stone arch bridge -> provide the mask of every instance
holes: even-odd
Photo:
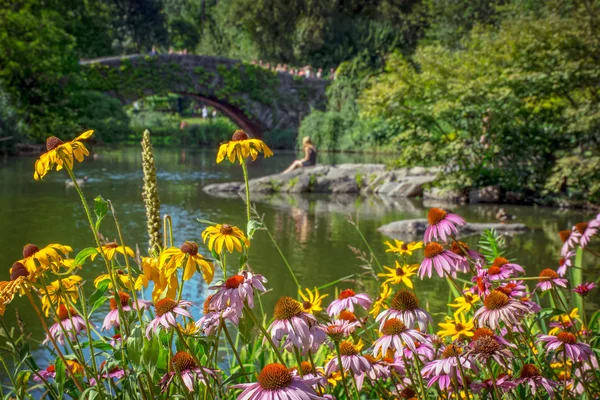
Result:
[[[104,92],[118,99],[124,104],[129,104],[142,97],[154,94],[175,93],[193,98],[214,107],[232,120],[251,136],[261,138],[265,133],[281,131],[297,131],[301,120],[313,109],[324,109],[326,102],[325,89],[329,81],[297,77],[284,73],[278,73],[241,61],[219,57],[192,55],[131,55],[129,56],[108,57],[81,61],[90,89]]]

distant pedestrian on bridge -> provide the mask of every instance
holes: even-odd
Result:
[[[208,117],[208,109],[205,104],[202,109],[202,117],[203,119],[207,119]]]
[[[284,174],[296,169],[301,168],[312,166],[316,166],[317,154],[317,150],[311,139],[308,135],[303,138],[303,146],[305,155],[303,159],[296,160],[283,172]]]

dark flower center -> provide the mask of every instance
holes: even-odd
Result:
[[[308,301],[303,301],[302,306],[304,310],[310,310],[312,307],[312,303]]]
[[[486,337],[490,337],[494,335],[492,331],[490,329],[486,328],[480,328],[476,329],[472,338],[473,341],[477,341],[482,338]]]
[[[465,256],[467,250],[468,252],[469,248],[467,244],[461,241],[453,241],[450,250],[451,251],[456,254],[461,256]]]
[[[513,290],[517,285],[513,283],[509,283],[505,285],[497,288],[496,290],[501,291],[501,292],[507,294],[505,295],[509,295],[511,294]]]
[[[561,266],[561,267],[565,264],[566,260],[564,258],[560,258],[559,261],[559,266]]]
[[[291,319],[292,317],[300,315],[303,311],[302,304],[295,300],[290,297],[284,296],[279,299],[276,304],[274,310],[274,318],[277,320],[282,320]]]
[[[342,341],[339,346],[340,348],[340,354],[346,356],[353,356],[359,354],[359,352],[357,348],[350,342],[346,341]]]
[[[405,387],[399,394],[399,398],[404,399],[411,399],[416,398],[417,393],[411,388],[409,387]]]
[[[520,377],[523,378],[532,378],[541,376],[539,369],[534,365],[530,364],[524,364],[522,369],[520,373]]]
[[[233,228],[232,226],[227,224],[223,224],[220,229],[221,234],[226,235],[231,235],[233,232]]]
[[[496,310],[501,309],[506,306],[509,302],[509,297],[504,293],[500,291],[496,290],[492,290],[489,295],[485,298],[484,302],[484,306],[489,310]]]
[[[118,292],[118,294],[120,301],[121,307],[124,307],[129,305],[130,297],[127,293],[123,292]],[[113,311],[118,309],[117,303],[114,297],[110,299],[110,307]]]
[[[436,242],[431,242],[426,245],[424,250],[424,254],[426,258],[433,258],[443,253],[444,249],[442,245]]]
[[[351,289],[345,289],[347,290],[343,290],[339,295],[339,299],[344,299],[355,296],[355,292]]]
[[[581,234],[584,234],[588,226],[588,223],[586,222],[576,223],[575,226],[576,230]]]
[[[235,275],[227,279],[225,285],[227,289],[235,289],[239,287],[244,281],[245,280],[244,276],[240,275]]]
[[[488,270],[487,269],[489,275],[495,275],[501,272],[501,268],[495,265],[493,265],[489,267]]]
[[[191,369],[195,369],[197,366],[196,362],[190,354],[184,351],[180,351],[173,355],[172,362],[173,366],[180,372],[183,372]]]
[[[539,276],[540,277],[539,281],[541,282],[547,280],[548,278],[552,279],[556,279],[560,277],[558,275],[554,270],[547,268],[543,270],[542,270]]]
[[[446,359],[452,357],[456,357],[456,356],[461,354],[462,353],[462,349],[452,344],[449,344],[444,350],[442,353],[442,358]]]
[[[32,244],[28,244],[24,246],[23,251],[23,258],[28,258],[32,256],[39,251],[39,249],[36,245]]]
[[[183,253],[188,254],[194,256],[198,254],[198,244],[194,242],[190,242],[186,241],[180,248],[180,249]]]
[[[62,140],[55,136],[51,136],[47,138],[46,143],[46,147],[47,151],[49,151],[53,150],[64,143]]]
[[[23,264],[19,262],[15,262],[12,266],[10,277],[11,281],[13,281],[17,279],[22,276],[26,278],[29,274],[29,272]]]
[[[302,361],[300,367],[303,375],[312,374],[314,373],[314,371],[310,362],[304,361]]]
[[[120,340],[121,338],[121,334],[116,334],[112,336],[112,339],[116,340]]]
[[[288,369],[284,365],[277,363],[273,363],[265,366],[260,373],[258,377],[258,382],[261,387],[265,390],[276,390],[284,388],[288,386],[292,383],[292,375]]]
[[[408,245],[405,243],[404,243],[400,246],[401,250],[406,251],[408,250]]]
[[[117,248],[119,247],[118,243],[114,242],[109,242],[104,245],[105,248]]]
[[[232,136],[232,141],[239,141],[246,140],[248,139],[248,135],[242,130],[236,130]]]
[[[155,303],[155,310],[157,317],[160,317],[173,310],[177,307],[178,303],[175,301],[169,298],[164,298]]]
[[[49,365],[46,369],[46,371],[50,373],[54,373],[55,371],[55,366],[51,364],[52,365]]]
[[[560,233],[559,234],[560,238],[563,243],[566,242],[569,238],[572,232],[569,230],[562,230],[558,232]]]
[[[467,303],[472,303],[474,299],[470,294],[464,294],[464,298]]]
[[[568,344],[574,344],[577,342],[576,337],[572,333],[566,332],[561,332],[556,335],[557,339],[563,343]]]
[[[465,326],[464,325],[460,323],[456,323],[455,325],[455,329],[458,333],[459,332],[465,329]]]
[[[405,276],[406,274],[406,273],[402,267],[398,267],[395,272],[396,276],[401,277]]]
[[[205,315],[212,311],[214,310],[210,307],[211,298],[212,300],[213,295],[208,295],[203,305],[203,311]]]
[[[403,332],[407,329],[405,324],[401,321],[399,319],[393,318],[388,320],[384,323],[384,324],[381,330],[381,332],[385,335],[397,335]]]
[[[399,311],[413,311],[419,308],[419,302],[415,295],[411,292],[403,289],[397,292],[392,300],[391,305],[392,308]]]
[[[429,225],[435,225],[442,221],[446,216],[447,212],[439,208],[431,208],[428,213],[428,219]]]
[[[509,260],[503,257],[496,257],[493,262],[492,265],[496,266],[501,267],[504,265],[509,263]]]
[[[355,322],[358,320],[357,319],[354,313],[350,311],[346,310],[343,310],[339,315],[338,319],[340,320],[344,320],[350,322]]]
[[[68,309],[67,308],[64,304],[61,304],[58,309],[56,314],[57,318],[61,321],[66,320],[77,315],[78,315],[76,311],[72,308]],[[69,315],[70,312],[70,317]]]
[[[367,354],[365,355],[364,356],[371,365],[376,364],[377,360],[372,356]]]
[[[492,336],[485,336],[480,338],[474,342],[474,351],[477,353],[484,354],[490,356],[497,352],[497,351],[501,349],[501,344]]]

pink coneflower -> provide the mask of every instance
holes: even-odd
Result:
[[[214,308],[220,310],[228,307],[239,308],[243,308],[246,299],[249,307],[254,308],[253,297],[254,289],[263,292],[267,291],[263,284],[267,281],[264,276],[257,274],[253,274],[247,271],[242,272],[227,279],[223,284],[210,287],[210,288],[218,291],[212,296],[211,304]]]
[[[575,224],[574,228],[581,236],[579,240],[579,245],[583,248],[587,247],[591,239],[594,235],[598,233],[598,229],[600,226],[600,221],[596,219],[587,222],[583,222]]]
[[[410,329],[400,320],[395,318],[387,319],[380,330],[383,335],[374,342],[373,352],[373,356],[377,357],[381,353],[384,357],[387,353],[388,349],[392,349],[401,352],[404,350],[403,340],[407,347],[413,351],[416,351],[415,341],[423,342],[427,339],[420,333],[414,329]]]
[[[308,320],[310,338],[311,344],[310,346],[306,346],[300,349],[301,355],[306,355],[310,350],[312,353],[316,353],[321,345],[327,340],[327,335],[325,331],[323,326],[312,320]],[[286,350],[293,352],[292,343],[288,342]]]
[[[382,329],[386,321],[393,318],[398,319],[404,323],[408,328],[414,328],[417,323],[421,331],[426,331],[427,325],[428,323],[433,322],[432,317],[424,309],[420,308],[418,299],[413,292],[404,289],[397,291],[392,300],[390,308],[382,312],[377,316],[376,321],[380,323],[380,330]]]
[[[496,266],[505,270],[507,269],[511,270],[513,275],[515,275],[518,273],[525,273],[525,271],[522,266],[518,264],[510,262],[509,260],[503,257],[497,257],[492,261],[492,266]]]
[[[537,303],[535,301],[531,300],[529,296],[524,296],[518,299],[522,304],[523,304],[528,307],[529,311],[532,313],[537,313],[541,310],[541,306]]]
[[[355,304],[359,305],[366,310],[368,310],[372,303],[372,299],[366,294],[357,294],[351,289],[347,289],[342,291],[337,299],[331,302],[327,309],[328,315],[332,317],[340,313],[344,310],[348,310],[354,313],[354,306]]]
[[[339,345],[340,357],[344,371],[347,371],[351,370],[354,375],[359,375],[371,369],[371,365],[365,357],[361,355],[357,347],[348,341],[342,341]],[[325,373],[328,377],[333,372],[338,372],[340,369],[337,356],[329,361],[325,367]]]
[[[284,341],[284,347],[288,347],[291,343],[297,348],[310,347],[312,343],[309,324],[316,323],[316,318],[312,315],[303,311],[303,308],[301,303],[289,297],[285,296],[279,299],[274,308],[274,321],[267,329],[275,345],[278,346],[280,342]]]
[[[461,241],[453,241],[451,246],[450,251],[462,258],[456,261],[458,270],[465,273],[469,271],[470,261],[478,262],[484,260],[484,256],[480,253],[476,251],[470,249],[468,245]]]
[[[498,389],[502,389],[502,392],[507,392],[515,388],[517,385],[516,383],[511,381],[509,375],[501,374],[495,378],[495,383]],[[471,390],[475,393],[478,394],[485,390],[488,393],[492,393],[494,390],[494,383],[490,378],[481,382],[475,382],[470,385]]]
[[[302,361],[300,367],[294,366],[296,367],[289,368],[289,371],[293,373],[301,369],[302,373],[301,375],[302,379],[306,381],[310,384],[313,389],[317,390],[319,385],[323,388],[327,387],[328,382],[323,370],[320,366],[315,370],[310,362]]]
[[[52,325],[49,329],[49,331],[52,336],[59,344],[64,345],[65,343],[65,333],[67,334],[70,341],[74,341],[76,336],[85,331],[86,327],[84,319],[72,308],[68,309],[63,303],[58,308],[56,316],[57,322]],[[50,338],[47,334],[43,343],[46,344],[50,342]]]
[[[539,276],[539,283],[535,286],[543,292],[551,289],[555,286],[560,286],[566,288],[568,283],[567,279],[560,277],[557,272],[551,269],[547,268],[542,270]]]
[[[210,295],[205,299],[203,310],[204,316],[196,322],[196,327],[202,330],[205,334],[209,336],[213,335],[218,328],[222,320],[230,320],[236,327],[239,323],[239,320],[242,314],[243,310],[242,308],[237,308],[227,307],[222,310],[215,309],[211,304],[212,295]]]
[[[572,258],[576,253],[575,251],[569,251],[565,256],[559,259],[559,266],[557,270],[557,272],[560,277],[564,277],[565,276],[568,269],[572,267],[573,263]]]
[[[424,251],[425,258],[419,267],[418,274],[422,280],[426,274],[430,279],[432,275],[432,269],[434,268],[440,277],[444,277],[447,275],[455,277],[458,270],[457,264],[463,259],[463,257],[445,249],[442,245],[436,242],[431,242],[426,244]]]
[[[462,367],[466,370],[472,369],[477,373],[477,367],[466,358],[460,355],[462,353],[462,349],[456,345],[450,344],[443,350],[441,359],[437,359],[427,363],[421,371],[421,373],[425,378],[429,379],[427,387],[431,387],[437,382],[441,390],[445,390],[450,388],[452,380],[455,379],[462,385],[463,384],[461,374],[457,373],[458,369],[458,364],[457,355],[460,360]]]
[[[53,379],[55,378],[56,374],[55,366],[51,363],[46,369],[38,371],[38,373],[34,375],[33,379],[39,382],[43,381],[42,380],[42,379],[46,380]]]
[[[515,298],[521,298],[527,295],[526,288],[522,281],[511,281],[505,283],[495,289],[504,293],[510,297]]]
[[[171,362],[173,367],[172,371],[166,373],[161,379],[159,383],[163,393],[167,390],[172,381],[176,375],[179,375],[187,388],[190,392],[194,392],[195,382],[200,381],[203,385],[208,385],[205,379],[211,378],[218,382],[218,377],[215,370],[199,366],[191,355],[184,351],[180,351],[173,355]]]
[[[496,339],[495,335],[486,335],[482,336],[480,335],[476,340],[472,340],[468,347],[470,347],[466,354],[467,355],[471,356],[485,366],[489,360],[491,359],[502,366],[507,367],[511,364],[511,360],[514,356],[500,341]]]
[[[433,346],[426,342],[421,342],[417,341],[414,343],[415,349],[414,351],[408,348],[404,348],[404,356],[411,361],[416,354],[422,361],[428,361],[432,360],[435,356],[435,352]]]
[[[578,361],[589,360],[593,354],[589,345],[585,343],[577,342],[577,339],[575,335],[569,332],[559,332],[556,336],[544,335],[540,335],[539,339],[547,343],[546,348],[547,350],[561,352],[564,350],[567,356],[576,362]]]
[[[471,292],[480,296],[481,297],[488,295],[493,286],[484,269],[477,267],[478,275],[472,277],[471,281],[476,284],[470,290]]]
[[[424,242],[427,243],[435,239],[440,239],[445,242],[449,236],[450,236],[454,233],[459,233],[456,225],[461,226],[465,225],[465,220],[457,214],[449,213],[439,208],[431,208],[428,213],[428,221],[429,225],[426,229],[424,236]]]
[[[354,332],[358,325],[358,323],[354,322],[350,322],[346,320],[339,320],[339,319],[329,323],[323,327],[324,333],[333,341],[340,341],[349,336]]]
[[[380,381],[386,381],[391,375],[390,364],[382,360],[378,360],[371,356],[365,354],[364,358],[365,357],[371,365],[371,369],[362,374],[356,376],[357,389],[361,392],[365,378],[368,378],[371,383],[374,383]]]
[[[122,338],[121,334],[117,333],[118,334],[113,335],[110,342],[111,346],[115,347],[122,345]]]
[[[577,230],[573,228],[572,230],[562,230],[558,233],[563,243],[561,250],[561,256],[565,257],[567,253],[578,245],[581,235]]]
[[[518,272],[524,273],[523,268],[517,264],[509,263],[504,257],[499,257],[495,259],[493,264],[488,268],[483,270],[489,280],[491,281],[508,279],[516,276]]]
[[[325,398],[318,395],[311,386],[319,382],[319,378],[311,379],[303,379],[297,376],[295,371],[289,371],[283,364],[273,363],[265,366],[257,377],[259,382],[233,385],[232,387],[245,390],[238,396],[238,399],[249,400],[273,400],[278,399],[282,400],[287,399],[301,400],[322,399]]]
[[[577,286],[572,290],[575,292],[580,296],[582,297],[586,297],[590,291],[596,287],[596,284],[592,282],[586,282]]]
[[[101,375],[99,380],[106,379],[121,379],[125,376],[125,372],[120,366],[116,364],[109,368],[104,360],[100,366]],[[96,383],[96,378],[90,378],[90,385],[95,387]]]
[[[478,321],[480,326],[483,325],[488,326],[492,329],[499,327],[499,323],[503,322],[508,325],[519,325],[522,317],[529,312],[529,308],[521,302],[510,297],[501,291],[497,290],[493,290],[485,297],[483,306],[474,313],[474,319]]]
[[[550,398],[554,398],[554,388],[560,385],[556,382],[542,377],[540,372],[538,368],[534,365],[530,364],[524,364],[520,373],[519,377],[514,381],[518,385],[525,383],[525,384],[529,385],[533,395],[535,396],[540,386],[544,388],[550,397]]]
[[[156,333],[161,327],[168,330],[172,327],[176,327],[177,325],[176,319],[178,315],[185,317],[192,318],[191,314],[187,311],[187,308],[192,306],[191,302],[183,300],[178,301],[168,298],[164,298],[156,302],[155,309],[156,316],[148,325],[146,329],[146,335],[149,340],[152,333]]]
[[[136,305],[131,304],[130,296],[124,292],[117,292],[120,300],[121,308],[124,313],[132,312],[130,311],[139,309],[142,310],[150,306],[151,302],[143,300],[138,300]],[[105,318],[102,326],[102,330],[109,330],[111,327],[119,325],[119,312],[117,303],[114,297],[110,297],[110,307],[111,311],[107,314]]]

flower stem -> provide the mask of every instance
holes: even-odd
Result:
[[[499,400],[501,399],[500,393],[498,389],[495,377],[492,368],[491,363],[489,358],[487,361],[487,366],[490,374],[490,378],[493,386],[494,392],[494,397]]]
[[[246,375],[246,372],[244,368],[243,363],[235,345],[227,328],[226,325],[225,321],[221,318],[220,323],[223,329],[223,331],[229,344],[232,349],[236,359],[240,367],[241,372]]]
[[[210,397],[213,399],[215,398],[213,393],[210,387],[209,380],[205,373],[202,365],[196,355],[189,346],[183,335],[180,330],[179,326],[175,326],[175,330],[180,340],[188,352],[193,358],[197,364],[203,378],[205,382],[206,389],[209,393]]]
[[[253,311],[245,303],[244,308],[246,309],[247,313],[261,332],[266,340],[267,340],[273,349],[278,359],[282,365],[286,365],[286,364],[279,350],[272,340],[272,339],[266,330],[262,325],[257,319]]]
[[[348,387],[345,376],[339,347],[339,343],[340,342],[336,341],[334,342],[338,361],[338,364],[343,384],[346,396],[347,399],[351,399],[350,398]]]
[[[314,373],[316,377],[318,373],[316,367],[311,350],[308,350],[308,357],[312,367]],[[323,393],[322,388],[320,384],[318,384],[316,385],[319,392],[320,396],[323,396]]]
[[[246,206],[247,219],[248,223],[249,223],[251,219],[250,206],[250,199],[249,184],[247,168],[245,160],[242,157],[241,162],[243,173],[245,186]]]
[[[280,255],[292,277],[298,289],[299,290],[303,289],[302,288],[292,268],[287,259],[278,245],[276,241],[264,223],[264,220],[261,219],[262,224],[264,229],[274,245],[276,249]]]

